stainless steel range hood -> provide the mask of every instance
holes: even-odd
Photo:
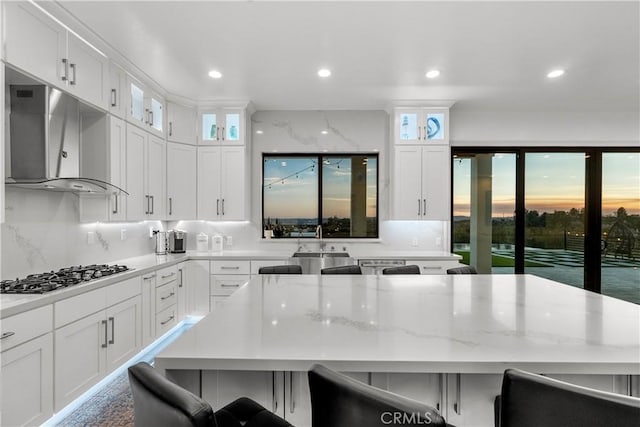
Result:
[[[81,137],[80,126],[81,114],[78,100],[56,89],[41,85],[10,85],[10,158],[11,176],[5,180],[7,185],[25,188],[59,191],[83,192],[109,194],[119,193],[128,194],[122,189],[107,182],[92,178],[81,177],[80,171],[80,145]]]

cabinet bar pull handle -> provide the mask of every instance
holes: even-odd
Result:
[[[461,396],[461,374],[457,373],[459,374],[456,374],[456,400],[454,403],[454,410],[456,414],[461,415],[461,402],[460,404]]]
[[[114,194],[115,204],[114,210],[112,212],[113,214],[117,214],[118,212],[118,195],[116,194]]]
[[[145,113],[143,119],[144,123],[147,124],[148,124],[148,111],[150,110],[146,109],[145,108]]]
[[[173,315],[169,317],[166,321],[162,322],[161,321],[161,325],[164,325],[168,323],[174,319],[174,316]]]
[[[426,215],[427,214],[426,203],[426,199],[423,199],[423,215]]]
[[[69,68],[69,64],[67,59],[63,57],[62,62],[64,65],[64,74],[61,78],[62,81],[68,81]]]
[[[105,340],[101,347],[105,349],[108,345],[108,335],[107,320],[102,320],[101,322],[104,326],[104,336]]]
[[[441,411],[443,396],[443,375],[445,374],[438,374],[438,401],[436,405],[436,410]]]
[[[149,196],[147,195],[145,195],[147,207],[146,208],[145,214],[149,215]]]
[[[418,140],[422,139],[421,132],[421,128],[419,125],[417,129],[418,131]]]
[[[115,87],[114,89],[111,89],[111,105],[112,107],[116,107],[117,103],[117,95]]]
[[[149,123],[153,128],[154,124],[154,116],[153,111],[150,110],[149,112],[150,118]]]
[[[417,199],[418,205],[418,210],[417,215],[420,216],[421,214],[421,206],[420,199]]]
[[[277,413],[278,403],[276,389],[276,373],[272,371],[272,412]]]
[[[170,294],[165,297],[161,297],[161,301],[163,301],[170,298],[174,296],[175,294],[176,293],[172,292]]]
[[[169,122],[169,136],[172,136],[172,122]]]
[[[154,273],[148,276],[143,276],[143,280],[148,280],[153,278],[156,277],[156,274]]]
[[[178,269],[179,275],[178,286],[181,287],[183,287],[183,269],[181,268]]]
[[[151,210],[150,214],[154,214],[154,196],[152,195],[150,196],[151,202]]]
[[[424,140],[427,140],[428,135],[427,131],[427,127],[425,125],[424,128]]]
[[[216,215],[220,215],[219,205],[220,199],[217,199],[216,204]]]
[[[633,396],[633,377],[632,375],[628,375],[627,378],[627,395],[629,396]]]
[[[440,270],[444,267],[440,266],[423,266],[422,268],[425,270]]]
[[[294,384],[293,380],[294,372],[290,372],[289,380],[290,384],[289,383],[290,395],[290,413],[293,414],[295,410],[294,385],[293,387],[293,383]]]
[[[169,215],[172,215],[172,199],[173,198],[169,197]]]
[[[226,284],[222,283],[221,286],[222,287],[234,287],[236,288],[240,286],[240,284]]]
[[[171,272],[170,274],[166,275],[161,275],[162,280],[163,279],[176,275],[176,272]]]
[[[222,141],[225,141],[225,127],[222,127]]]
[[[225,199],[222,199],[222,215],[225,215],[225,211],[224,207],[225,203]]]
[[[10,331],[8,332],[4,332],[0,337],[0,339],[3,339],[8,338],[16,334],[15,333],[15,332]]]
[[[241,267],[237,266],[220,266],[220,269],[228,269],[237,270]]]
[[[76,69],[76,64],[72,63],[70,66],[72,70],[73,74],[73,78],[70,82],[71,85],[76,85],[76,80],[77,82],[76,76],[77,78]]]
[[[109,317],[108,319],[111,323],[111,340],[107,342],[109,343],[107,344],[114,344],[115,342],[115,321],[114,317]]]

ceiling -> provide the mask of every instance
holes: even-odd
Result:
[[[503,2],[365,1],[321,2],[303,1],[177,1],[141,2],[59,1],[63,7],[172,94],[197,100],[252,100],[258,109],[384,109],[391,100],[455,100],[455,109],[473,111],[639,111],[640,92],[640,3],[636,1]],[[566,69],[566,75],[551,81],[545,74],[557,67]],[[332,69],[332,77],[322,79],[315,74],[322,66]],[[425,71],[438,68],[442,74],[436,79],[425,79]],[[216,81],[206,74],[215,68],[224,74]]]

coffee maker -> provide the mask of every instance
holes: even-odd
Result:
[[[185,231],[175,230],[170,230],[169,233],[169,252],[174,253],[186,253],[187,238],[187,234]]]

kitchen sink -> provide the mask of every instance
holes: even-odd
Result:
[[[296,264],[301,266],[303,274],[320,274],[320,270],[324,268],[347,265],[351,265],[355,264],[355,260],[346,252],[295,252],[290,260],[290,264]]]

